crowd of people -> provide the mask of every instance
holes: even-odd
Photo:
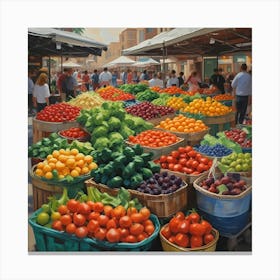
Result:
[[[203,83],[197,71],[192,71],[187,79],[182,71],[178,76],[175,70],[171,70],[164,79],[162,72],[149,73],[144,69],[141,73],[128,69],[119,73],[115,70],[111,73],[106,66],[100,73],[95,69],[92,74],[86,70],[82,72],[71,68],[65,68],[62,73],[56,73],[51,78],[51,85],[53,85],[55,90],[49,90],[49,79],[47,74],[48,68],[43,68],[36,74],[30,70],[28,73],[28,98],[29,114],[34,114],[34,108],[38,112],[51,103],[56,102],[52,100],[55,92],[60,97],[61,101],[65,101],[77,96],[79,85],[78,81],[85,86],[86,90],[96,90],[101,87],[112,86],[116,87],[121,84],[136,84],[140,82],[145,82],[151,87],[158,87],[162,88],[174,86],[179,87],[191,91],[195,91],[199,88],[211,87],[215,86],[217,93],[223,94],[227,92],[234,96],[236,111],[236,124],[243,122],[246,115],[247,107],[251,105],[252,80],[250,71],[247,73],[247,64],[241,64],[241,72],[236,75],[229,73],[223,76],[223,70],[220,68],[213,69],[213,73],[210,78],[206,78]]]

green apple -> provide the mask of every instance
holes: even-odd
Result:
[[[235,170],[238,172],[242,171],[242,165],[241,164],[237,164],[235,167]]]
[[[245,171],[249,171],[250,168],[248,164],[247,163],[243,163],[242,166],[242,170]]]

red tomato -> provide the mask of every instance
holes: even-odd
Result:
[[[177,218],[181,220],[184,220],[185,218],[185,214],[181,211],[180,211],[176,213],[175,218]]]
[[[174,217],[170,220],[169,225],[170,231],[173,233],[178,233],[178,227],[180,223],[181,220],[177,218]]]
[[[211,233],[212,229],[212,225],[208,222],[204,220],[202,220],[200,224],[205,228],[205,234],[207,234]]]
[[[167,156],[162,155],[160,158],[160,163],[165,163],[167,160]]]
[[[125,242],[130,243],[136,243],[137,242],[137,238],[133,235],[129,234],[131,235],[129,235],[125,238]]]
[[[85,215],[86,215],[90,214],[91,210],[91,208],[87,203],[83,202],[78,205],[77,213],[79,213]]]
[[[100,213],[96,212],[92,212],[87,216],[87,220],[97,220],[100,215]]]
[[[185,234],[181,233],[177,233],[175,237],[175,244],[179,245],[178,246],[186,248],[189,244],[189,237]]]
[[[131,234],[135,236],[137,236],[142,233],[144,232],[144,226],[142,224],[138,223],[135,223],[131,225],[129,229],[130,233]]]
[[[169,225],[165,226],[161,231],[161,234],[167,239],[169,239],[171,235],[171,231],[170,230]]]
[[[211,242],[215,239],[213,234],[209,233],[210,234],[205,234],[203,240],[205,245]]]
[[[192,150],[191,151],[187,153],[189,157],[194,158],[196,157],[197,153],[196,151]]]
[[[155,229],[154,225],[152,224],[148,224],[150,225],[146,225],[144,230],[148,235],[148,236],[152,235]]]
[[[189,232],[189,228],[190,224],[189,221],[188,221],[184,219],[184,220],[181,221],[178,226],[178,231],[179,233],[183,233],[185,234]]]
[[[128,228],[132,225],[132,221],[130,217],[127,215],[124,216],[119,219],[119,224],[121,228]]]
[[[208,170],[208,166],[207,166],[202,163],[201,163],[196,167],[198,168],[196,168],[199,173],[203,173],[201,172]]]
[[[205,157],[202,157],[199,159],[200,163],[207,165],[208,165],[209,160]]]
[[[109,217],[105,215],[102,215],[102,214],[97,218],[97,222],[98,222],[100,226],[104,226],[105,227],[109,220]]]
[[[189,231],[192,235],[199,236],[203,236],[205,234],[205,230],[204,226],[199,223],[191,223],[189,227]]]
[[[60,231],[63,231],[63,226],[60,220],[57,220],[53,221],[52,225],[52,229]]]
[[[175,161],[175,159],[171,156],[167,156],[167,162],[170,163],[174,163]]]
[[[191,236],[190,242],[191,246],[191,248],[195,248],[200,247],[203,245],[203,238],[200,236]]]
[[[104,228],[98,228],[94,233],[94,237],[99,240],[104,240],[106,236],[107,230]]]
[[[169,163],[168,165],[168,169],[172,171],[174,171],[174,167],[176,165],[173,163]]]
[[[62,225],[66,226],[71,223],[72,223],[72,217],[68,214],[64,214],[66,215],[62,215],[60,219],[60,220],[62,224]]]
[[[79,227],[78,227],[75,232],[75,235],[80,238],[83,238],[87,236],[88,232],[88,231],[87,227],[83,226]]]
[[[193,160],[191,168],[195,170],[199,164],[199,162],[195,160]]]
[[[194,150],[193,149],[191,146],[186,146],[185,149],[186,154],[187,153]]]
[[[99,223],[95,220],[94,221],[93,219],[89,221],[87,225],[87,228],[90,233],[94,233],[99,227]]]
[[[120,239],[121,235],[120,237],[120,233],[117,229],[113,228],[111,228],[107,231],[106,236],[106,238],[109,242],[114,243],[118,243]]]
[[[200,220],[200,215],[196,212],[194,212],[190,214],[189,215],[188,217],[191,223],[198,223]]]
[[[122,239],[126,238],[129,234],[129,230],[126,228],[118,228],[118,229],[120,233],[121,239]]]
[[[137,242],[140,242],[148,238],[149,237],[147,233],[144,232],[140,234],[135,238],[137,238]]]
[[[186,151],[184,147],[180,147],[179,146],[178,151],[180,155],[184,153],[186,153]]]
[[[83,226],[85,224],[86,220],[85,216],[81,214],[74,213],[73,217],[73,221],[76,226]]]
[[[175,164],[173,168],[174,171],[178,172],[182,172],[182,166],[179,164]]]
[[[182,166],[184,166],[182,167],[186,166],[187,160],[186,158],[180,158],[178,163]]]
[[[75,224],[73,223],[71,223],[67,225],[66,228],[66,232],[70,234],[74,234],[77,228]]]
[[[93,209],[96,213],[97,212],[101,213],[104,209],[104,206],[102,202],[95,202],[93,206]]]
[[[180,153],[178,152],[180,151],[172,151],[171,154],[172,157],[175,158],[179,158]]]

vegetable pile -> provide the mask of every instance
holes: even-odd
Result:
[[[97,168],[97,164],[93,161],[93,157],[90,155],[85,155],[81,153],[76,149],[61,149],[59,150],[55,150],[50,154],[48,155],[46,160],[38,163],[35,173],[38,177],[43,177],[47,179],[53,179],[58,181],[65,178],[69,181],[73,180],[72,179],[81,175],[89,174],[90,171]]]
[[[81,139],[85,139],[89,137],[89,134],[84,130],[79,127],[73,127],[66,130],[63,130],[59,132],[60,135],[65,137],[68,138]]]
[[[169,223],[162,228],[160,234],[166,239],[170,242],[184,248],[195,248],[203,246],[208,244],[213,241],[214,241],[215,237],[212,231],[212,225],[208,222],[200,217],[199,213],[193,212],[190,214],[185,216],[184,212],[178,212],[170,221]]]
[[[94,157],[97,162],[99,167],[91,172],[91,176],[92,176],[96,183],[101,183],[106,185],[111,188],[118,188],[122,187],[133,189],[137,188],[143,180],[149,179],[155,173],[160,171],[160,166],[152,161],[152,153],[143,153],[143,149],[140,145],[136,145],[131,147],[125,147],[122,152],[114,152],[106,147],[102,151],[96,152]]]
[[[166,106],[160,106],[154,105],[149,102],[142,102],[142,103],[131,106],[127,108],[126,109],[127,113],[128,113],[135,116],[141,117],[145,120],[149,120],[167,115],[168,114],[174,113],[174,109],[171,108]]]
[[[226,106],[215,100],[210,97],[207,97],[205,102],[203,99],[196,99],[191,102],[183,109],[182,108],[182,112],[189,112],[195,114],[201,113],[202,114],[206,116],[220,116],[225,115],[231,112],[232,110],[231,108]]]
[[[170,154],[161,156],[160,159],[156,160],[155,163],[160,163],[161,168],[182,173],[188,174],[197,175],[205,171],[209,170],[212,165],[212,160],[208,159],[208,158],[203,156],[192,148],[190,145],[185,147],[180,147],[176,150],[171,152]]]
[[[152,101],[151,103],[155,105],[163,106],[167,106],[167,101],[172,97],[168,94],[160,94],[160,96]]]
[[[167,172],[164,172],[160,173],[155,173],[151,178],[146,180],[142,182],[138,188],[136,190],[141,192],[146,193],[153,195],[167,194],[172,193],[176,191],[181,188],[184,184],[184,183],[181,178],[174,175],[170,175],[169,176]]]
[[[162,131],[158,130],[146,130],[135,136],[129,136],[128,141],[133,144],[140,144],[141,146],[154,148],[161,147],[165,147],[173,144],[179,141],[179,137],[169,132]]]
[[[116,88],[112,86],[108,86],[108,87],[98,89],[97,92],[104,100],[117,101],[123,101],[135,99],[134,95],[127,93],[120,89]]]
[[[159,94],[156,92],[149,89],[146,89],[145,91],[137,93],[135,96],[136,99],[140,101],[151,101],[159,97]]]
[[[168,100],[166,104],[168,104],[166,105],[176,110],[180,110],[184,108],[187,104],[185,103],[183,98],[179,97],[172,97],[169,99]]]
[[[181,114],[179,115],[178,115],[172,119],[168,118],[160,122],[160,124],[155,128],[159,128],[175,132],[187,133],[200,132],[208,129],[208,127],[202,122],[204,121],[193,119],[194,118],[189,118]]]
[[[109,148],[115,150],[121,150],[124,145],[124,139],[127,139],[130,135],[134,135],[148,129],[150,129],[154,126],[152,124],[147,122],[141,118],[133,116],[127,113],[123,107],[123,104],[120,102],[104,102],[99,108],[95,108],[90,110],[82,110],[80,115],[77,120],[91,135],[91,142],[94,148],[95,149],[101,151],[105,148]]]
[[[232,150],[220,144],[217,144],[213,146],[205,145],[203,145],[199,146],[196,150],[201,153],[207,155],[205,156],[218,157],[223,157],[228,155],[232,153]]]
[[[233,129],[224,132],[224,133],[226,136],[228,138],[233,141],[237,143],[243,148],[251,148],[252,146],[252,140],[248,138],[252,137],[251,136],[249,133],[251,133],[245,128],[241,129],[235,128],[231,128]],[[247,131],[248,133],[246,133],[246,129]]]
[[[219,94],[215,96],[214,95],[213,99],[219,101],[229,100],[233,100],[234,99],[232,95],[230,94]]]
[[[56,103],[58,104],[53,104],[45,107],[44,109],[37,113],[36,118],[38,120],[49,122],[59,122],[74,121],[80,113],[80,108],[76,106],[71,105],[67,103]]]
[[[240,179],[240,174],[232,174],[228,173],[226,176],[222,174],[219,178],[215,180],[212,176],[204,180],[200,183],[200,187],[210,192],[215,193],[221,195],[238,195],[243,192],[248,188],[245,181]]]
[[[149,88],[147,84],[141,83],[137,83],[139,84],[125,84],[120,86],[119,88],[124,91],[132,94],[135,95],[140,92],[142,92]]]
[[[180,88],[175,86],[170,86],[172,87],[165,88],[160,90],[159,92],[162,93],[174,94],[179,93],[185,94],[187,92],[185,91]]]
[[[218,165],[219,169],[223,172],[246,172],[251,171],[252,165],[252,157],[251,153],[235,153],[235,152],[223,158],[222,158]]]
[[[80,94],[74,98],[67,102],[70,104],[78,107],[82,109],[90,109],[95,107],[99,107],[104,101],[100,96],[100,95],[94,92],[87,92]]]
[[[106,193],[101,193],[95,188],[87,187],[88,195],[82,194],[79,199],[69,199],[67,193],[67,189],[64,188],[62,197],[58,200],[51,198],[49,203],[41,206],[42,211],[36,218],[36,222],[41,225],[46,227],[50,227],[55,230],[62,231],[80,238],[88,237],[97,239],[101,241],[107,241],[113,243],[123,242],[132,243],[136,243],[146,239],[153,234],[155,230],[155,226],[150,218],[150,210],[138,204],[138,208],[134,207],[135,203],[134,200],[130,200],[130,194],[124,189],[120,190],[116,197],[112,197]],[[115,201],[114,206],[105,203],[108,200]]]

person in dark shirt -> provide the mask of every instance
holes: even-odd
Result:
[[[225,81],[224,77],[220,74],[222,71],[222,69],[218,69],[216,68],[214,69],[214,73],[211,77],[210,80],[210,84],[216,86],[220,92],[220,93],[224,94],[225,92],[224,85]]]
[[[179,87],[184,84],[184,76],[183,78],[184,74],[183,72],[180,72],[178,77],[179,83]]]

